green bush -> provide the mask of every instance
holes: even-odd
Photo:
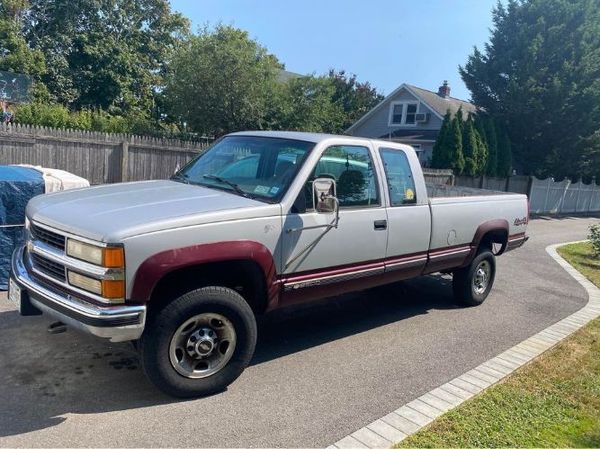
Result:
[[[600,225],[596,224],[589,227],[589,232],[588,237],[591,242],[593,247],[594,255],[596,258],[600,258]]]
[[[15,110],[15,123],[67,129],[116,133],[134,133],[143,134],[142,130],[149,129],[153,126],[148,119],[140,114],[133,113],[126,117],[111,114],[102,110],[85,109],[78,111],[71,111],[64,106],[57,104],[36,103],[22,104]]]

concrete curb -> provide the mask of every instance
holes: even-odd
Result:
[[[519,368],[525,365],[600,315],[600,289],[588,280],[557,253],[557,247],[582,241],[571,242],[551,245],[546,248],[547,253],[585,288],[589,296],[588,304],[578,311],[469,371],[425,394],[336,442],[326,449],[387,448],[423,428],[435,419],[498,382]]]

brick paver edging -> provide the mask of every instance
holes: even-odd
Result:
[[[589,298],[587,305],[578,311],[473,369],[408,403],[394,411],[341,439],[326,449],[375,448],[388,448],[430,423],[435,419],[498,382],[522,366],[528,363],[582,327],[590,321],[600,316],[600,289],[588,280],[557,253],[556,247],[580,241],[549,245],[545,251],[588,291]]]

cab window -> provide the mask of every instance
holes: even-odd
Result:
[[[328,177],[336,181],[337,196],[341,208],[354,207],[368,207],[380,205],[378,189],[371,156],[368,148],[361,146],[331,146],[325,150],[318,162],[305,188],[305,195],[307,199],[307,209],[311,209],[315,206],[312,196],[312,180],[321,177]]]
[[[384,164],[385,173],[389,190],[391,206],[398,206],[410,204],[415,204],[417,200],[414,180],[406,154],[401,150],[381,148],[380,154]]]

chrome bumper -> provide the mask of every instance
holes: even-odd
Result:
[[[13,252],[11,267],[11,277],[23,290],[21,301],[29,301],[32,306],[66,324],[86,333],[115,342],[119,342],[139,339],[144,329],[146,314],[146,306],[142,305],[105,306],[101,307],[79,299],[62,291],[31,277],[26,267],[24,246],[20,246]]]

